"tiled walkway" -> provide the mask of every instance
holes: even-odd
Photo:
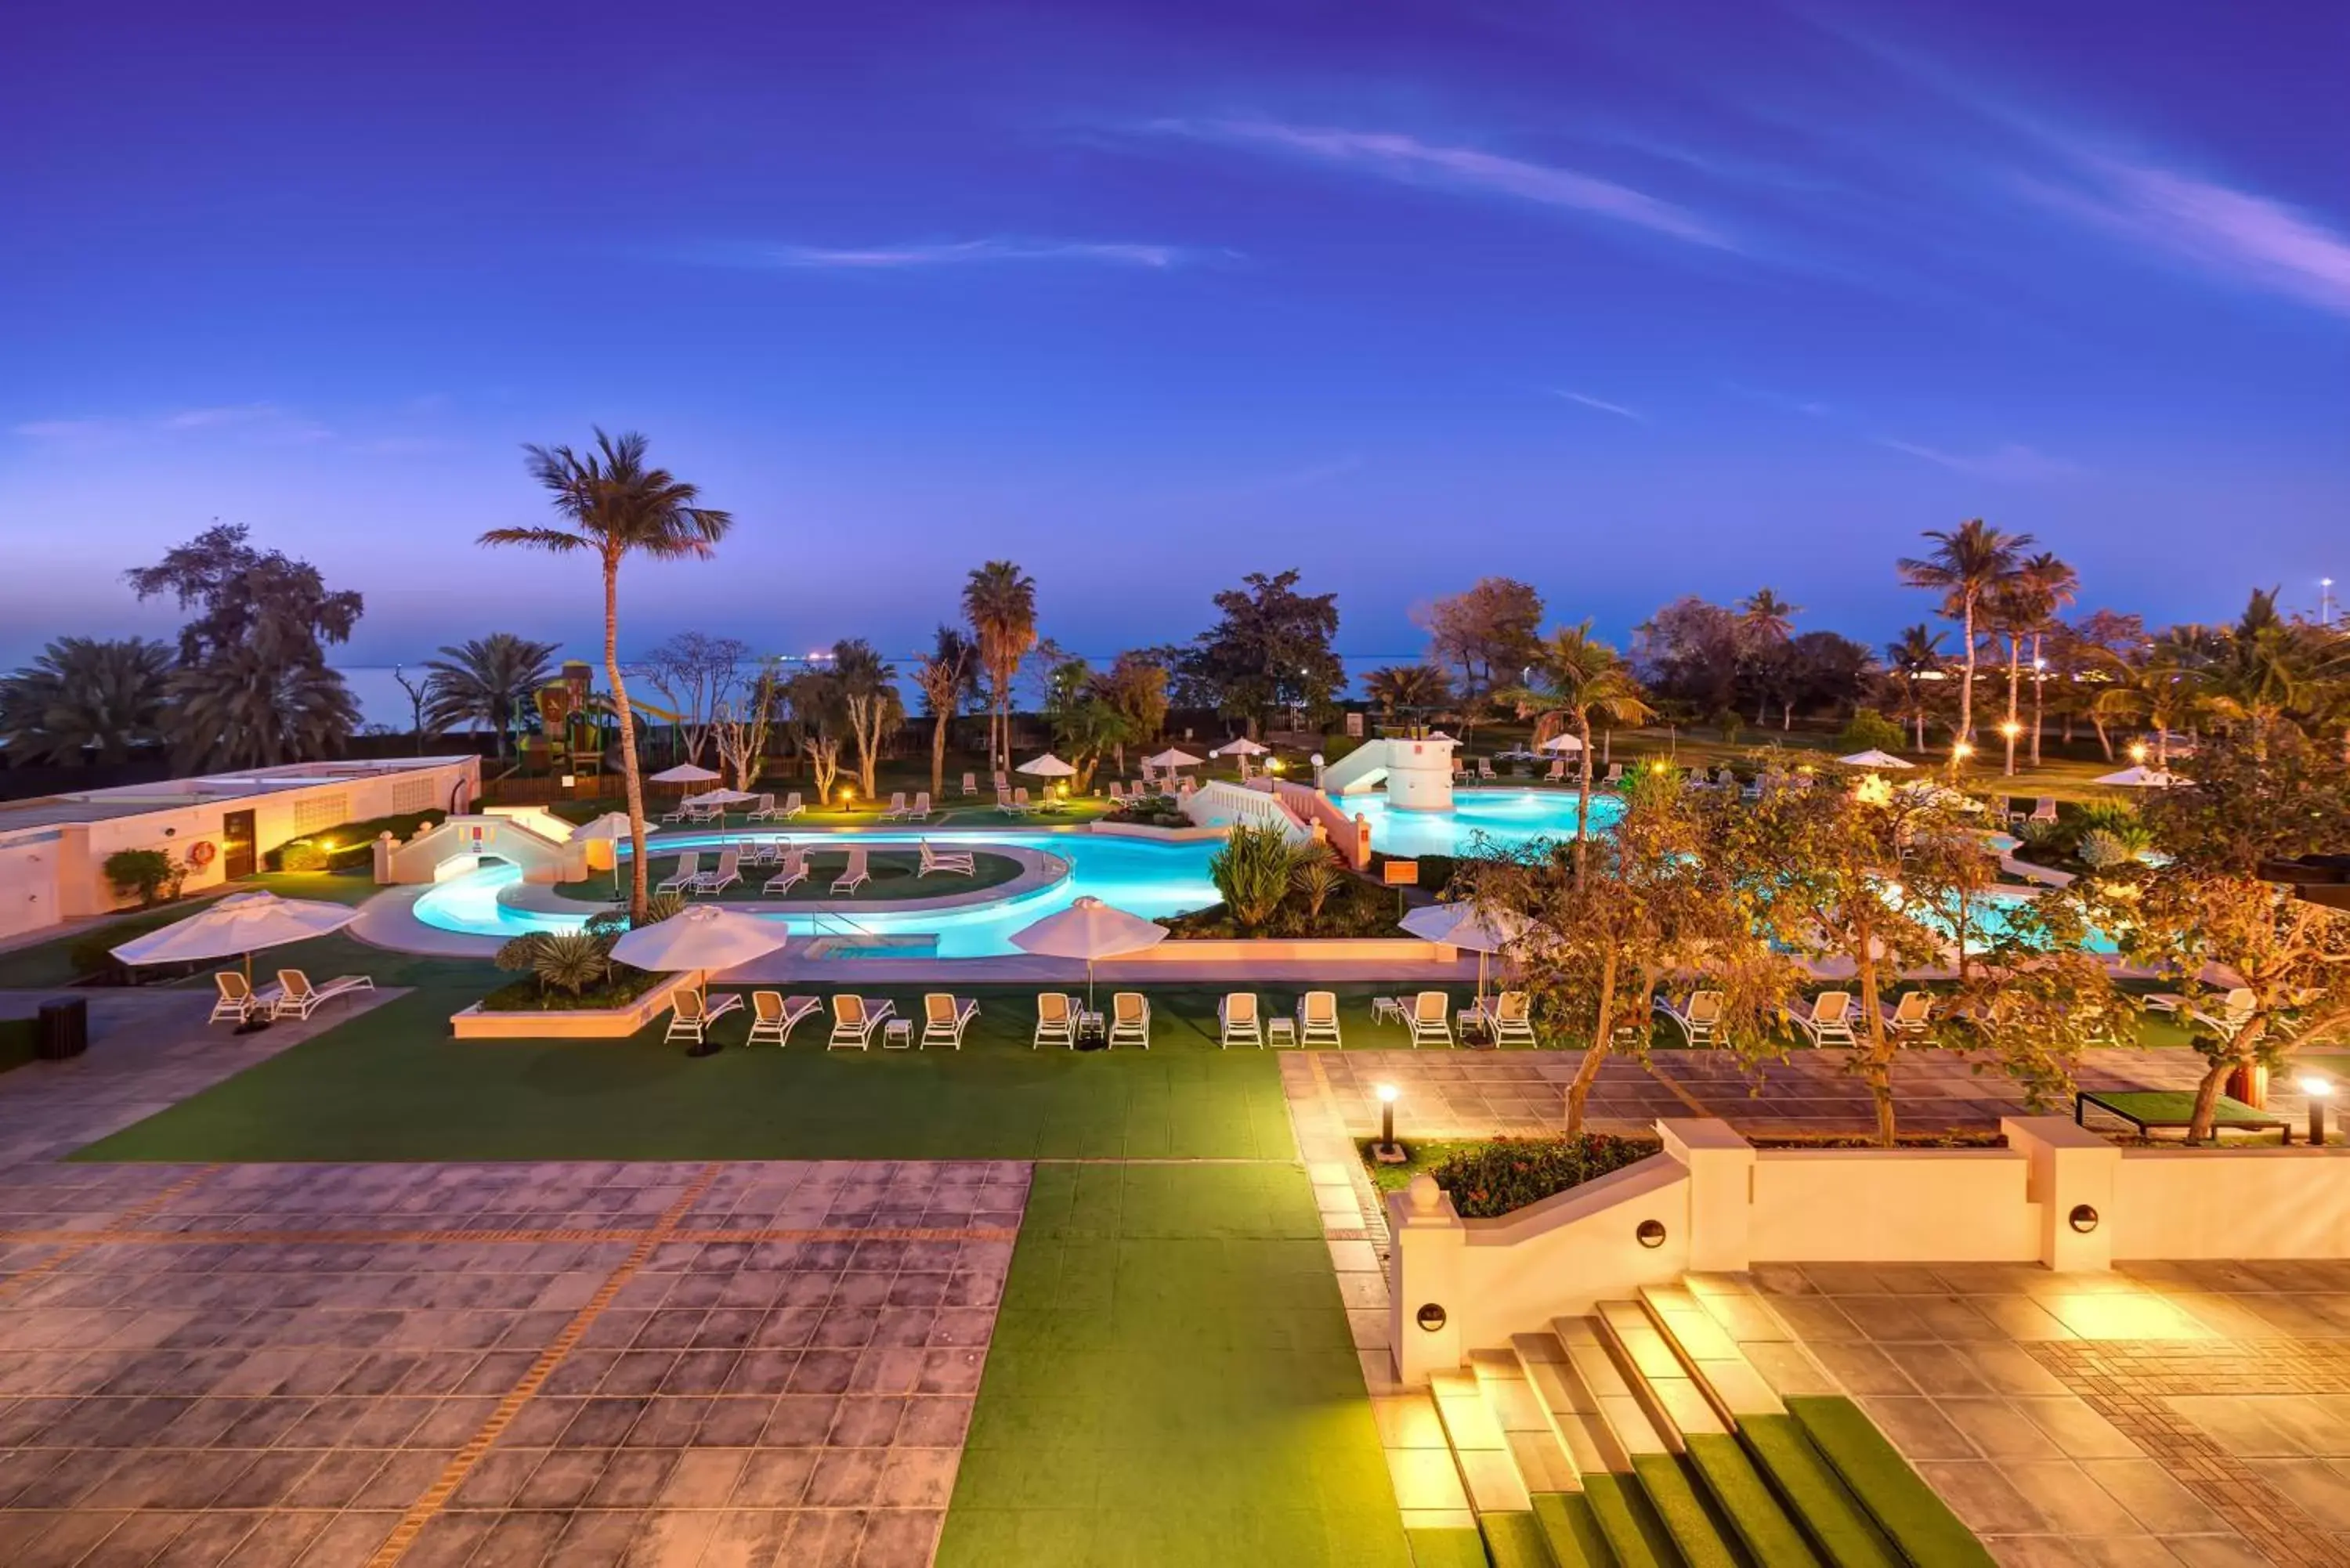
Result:
[[[931,1561],[1028,1188],[1021,1163],[230,1167],[16,1166],[0,1189],[0,1561],[17,1568],[111,1564],[442,1568],[455,1564],[921,1564]]]

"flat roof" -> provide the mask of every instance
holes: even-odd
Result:
[[[291,764],[0,802],[0,836],[22,829],[91,823],[216,804],[228,806],[240,800],[265,798],[275,794],[446,767],[477,760],[467,754]]]

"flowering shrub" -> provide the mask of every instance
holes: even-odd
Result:
[[[1659,1150],[1657,1141],[1594,1133],[1536,1138],[1500,1138],[1454,1152],[1430,1168],[1430,1173],[1452,1198],[1456,1210],[1463,1218],[1495,1218],[1626,1167]]]

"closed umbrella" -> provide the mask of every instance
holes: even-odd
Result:
[[[1076,898],[1066,908],[1012,934],[1010,940],[1022,950],[1041,956],[1084,959],[1087,967],[1087,1010],[1091,1011],[1094,999],[1094,964],[1097,960],[1141,950],[1167,939],[1170,933],[1162,926],[1103,903],[1100,899],[1088,896]]]
[[[574,840],[615,843],[631,838],[631,821],[626,813],[614,812],[604,815],[575,829],[571,836]],[[619,891],[619,860],[616,849],[613,868],[613,889],[616,898]],[[658,825],[648,822],[645,828],[649,834],[658,830]]]
[[[1850,766],[1873,769],[1912,769],[1916,764],[1898,756],[1876,749],[1869,749],[1836,758],[1837,763]]]
[[[613,943],[612,958],[640,969],[660,972],[704,971],[729,969],[775,952],[785,945],[787,931],[781,922],[706,905],[690,908],[669,919],[631,929]]]
[[[328,934],[352,922],[359,912],[354,907],[317,900],[287,899],[265,891],[226,896],[203,912],[113,948],[114,956],[130,966],[242,957],[246,981],[251,981],[252,951]]]
[[[1475,951],[1479,954],[1478,1000],[1482,1005],[1485,992],[1487,955],[1501,950],[1524,935],[1532,923],[1503,910],[1482,911],[1471,902],[1428,905],[1409,911],[1399,923],[1400,928],[1425,940]]]

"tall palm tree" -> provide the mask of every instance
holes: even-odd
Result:
[[[1556,719],[1573,726],[1580,742],[1580,800],[1574,847],[1575,876],[1580,880],[1586,869],[1594,764],[1592,720],[1595,714],[1604,715],[1615,724],[1638,725],[1653,716],[1631,669],[1612,646],[1592,637],[1590,619],[1559,629],[1535,646],[1530,664],[1541,683],[1513,688],[1500,693],[1500,700],[1516,704],[1521,712],[1538,712],[1537,742]]]
[[[0,732],[14,757],[30,762],[118,763],[127,760],[132,746],[157,741],[173,650],[162,642],[135,638],[115,640],[65,637],[51,640],[31,665],[0,680]]]
[[[962,592],[962,607],[976,638],[981,661],[990,683],[990,764],[1000,771],[1010,768],[1009,734],[1013,684],[1020,666],[1037,641],[1036,584],[1013,561],[998,560],[971,571]]]
[[[1914,722],[1916,749],[1922,753],[1927,748],[1926,728],[1927,708],[1917,689],[1919,677],[1943,669],[1942,645],[1943,634],[1920,622],[1904,629],[1899,638],[1886,646],[1888,664],[1903,680],[1906,713]]]
[[[1364,679],[1366,695],[1378,705],[1384,718],[1392,722],[1399,713],[1426,712],[1442,705],[1450,696],[1450,684],[1445,671],[1425,663],[1414,665],[1387,666],[1370,670]]]
[[[2049,636],[2063,629],[2057,617],[2074,605],[2078,597],[2079,578],[2076,569],[2050,552],[2041,552],[2024,559],[2019,571],[2033,583],[2040,614],[2029,630],[2033,688],[2030,761],[2036,769],[2040,764],[2044,714],[2045,661],[2042,653]]]
[[[1976,629],[1978,614],[1987,595],[2014,571],[2021,551],[2033,541],[2029,534],[2007,534],[1974,518],[1954,530],[1927,530],[1922,536],[1936,543],[1933,550],[1925,557],[1903,558],[1897,565],[1904,581],[1909,586],[1939,590],[1944,596],[1944,614],[1961,622],[1963,666],[1959,738],[1971,742],[1973,683],[1977,661]]]
[[[621,563],[632,554],[660,559],[708,556],[733,524],[731,513],[699,505],[700,489],[645,462],[647,440],[634,431],[615,438],[598,428],[595,449],[582,455],[567,446],[526,446],[527,467],[548,494],[564,525],[491,529],[479,538],[484,545],[515,545],[562,554],[588,551],[600,561],[604,587],[606,671],[617,711],[632,847],[631,919],[642,919],[648,901],[644,807],[634,719],[618,656],[618,581]]]
[[[484,638],[439,649],[444,659],[429,660],[423,721],[441,730],[482,723],[496,735],[498,757],[510,755],[510,740],[517,720],[534,693],[550,680],[557,645],[523,638],[508,632],[494,632]]]
[[[978,651],[971,639],[957,628],[942,625],[937,628],[933,649],[914,666],[914,680],[932,715],[931,758],[931,792],[936,800],[944,801],[944,759],[950,727],[972,685]]]
[[[1801,612],[1800,607],[1776,595],[1773,589],[1765,586],[1738,603],[1738,631],[1745,661],[1760,664],[1769,658],[1772,650],[1786,643],[1793,635],[1793,618]],[[1757,680],[1758,705],[1755,722],[1758,726],[1763,722],[1770,695],[1768,680]]]
[[[164,730],[173,738],[175,765],[189,771],[280,765],[334,753],[359,724],[359,707],[341,676],[319,662],[283,660],[263,646],[246,643],[218,650],[202,663],[178,670],[170,677]]]

